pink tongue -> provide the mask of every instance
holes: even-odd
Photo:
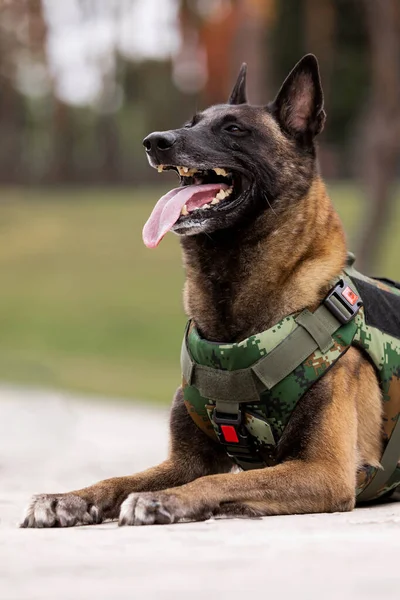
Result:
[[[159,199],[143,229],[143,240],[145,245],[150,248],[155,248],[164,236],[172,227],[179,218],[183,207],[186,203],[189,212],[196,208],[198,208],[211,201],[221,189],[227,189],[228,185],[220,183],[214,184],[191,185],[175,188]]]

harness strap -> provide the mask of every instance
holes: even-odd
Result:
[[[322,304],[314,313],[304,310],[295,319],[299,326],[275,348],[252,367],[253,371],[264,385],[263,391],[271,389],[301,364],[319,347],[324,353],[335,343],[331,335],[340,328],[343,324]]]

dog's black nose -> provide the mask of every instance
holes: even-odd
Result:
[[[154,132],[149,135],[143,140],[143,144],[147,152],[150,152],[156,150],[167,150],[172,147],[176,140],[176,135],[172,132]]]

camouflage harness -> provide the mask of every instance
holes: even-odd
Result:
[[[276,447],[298,403],[303,396],[352,345],[362,348],[375,366],[383,395],[384,425],[384,450],[381,458],[382,470],[366,464],[359,473],[356,493],[358,501],[366,501],[378,498],[400,485],[400,424],[397,428],[400,411],[400,339],[367,324],[359,292],[354,281],[367,282],[387,292],[400,296],[400,290],[379,281],[370,279],[355,271],[351,259],[342,276],[320,306],[312,314],[307,310],[286,317],[268,330],[233,344],[218,344],[202,339],[191,321],[187,325],[183,342],[181,359],[185,405],[194,422],[208,435],[223,444],[232,460],[244,470],[259,468],[276,464]]]

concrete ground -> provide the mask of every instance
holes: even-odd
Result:
[[[255,592],[259,597],[336,600],[398,599],[400,582],[400,502],[341,514],[271,517],[258,520],[225,520],[162,526],[118,528],[115,523],[69,529],[39,530],[18,529],[17,524],[31,493],[65,491],[86,485],[106,477],[133,472],[160,461],[167,452],[167,412],[127,403],[75,399],[64,394],[0,388],[0,600],[171,599],[241,599]]]

